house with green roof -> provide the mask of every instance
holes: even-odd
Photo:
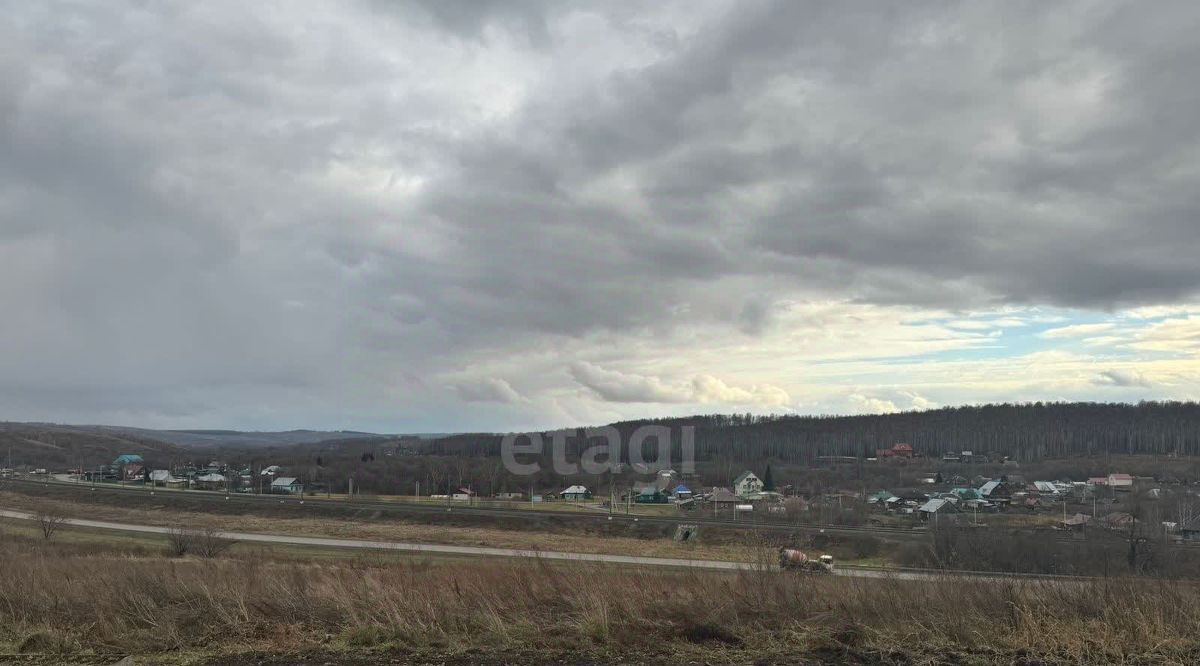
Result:
[[[654,485],[650,485],[642,489],[635,499],[635,502],[639,504],[666,504],[669,500],[668,496]]]
[[[884,505],[890,500],[896,496],[888,490],[881,490],[868,497],[868,503],[877,504]]]
[[[955,487],[950,492],[955,495],[961,500],[966,501],[983,499],[980,493],[977,489],[969,487]]]

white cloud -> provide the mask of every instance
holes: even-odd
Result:
[[[516,403],[525,400],[505,379],[489,377],[474,381],[463,381],[454,385],[454,389],[462,400],[469,402],[485,402]]]
[[[848,401],[856,413],[895,413],[901,411],[893,401],[866,396],[861,394],[852,394],[848,396]]]
[[[570,367],[570,371],[575,380],[605,401],[615,402],[675,403],[688,401],[691,397],[686,391],[665,385],[659,378],[608,370],[581,360]]]
[[[1040,333],[1039,337],[1050,339],[1075,338],[1080,338],[1112,330],[1116,325],[1112,323],[1091,323],[1087,324],[1078,324],[1070,325],[1049,329]]]
[[[772,407],[787,407],[791,401],[787,392],[777,386],[767,385],[758,385],[747,388],[732,387],[715,377],[706,374],[695,377],[692,382],[693,398],[699,403],[721,403],[731,405],[751,404]]]
[[[1151,386],[1151,382],[1140,372],[1136,370],[1125,370],[1115,369],[1102,371],[1094,378],[1093,383],[1099,386],[1134,387],[1147,388]]]
[[[768,385],[754,385],[747,388],[732,386],[709,374],[696,375],[690,382],[677,385],[668,384],[658,377],[613,371],[583,361],[572,364],[570,370],[572,375],[579,383],[592,391],[602,399],[613,402],[688,403],[695,405],[717,404],[730,405],[752,405],[760,407],[787,407],[791,401],[786,391],[776,386]]]

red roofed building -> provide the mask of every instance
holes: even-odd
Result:
[[[881,458],[893,457],[910,458],[914,455],[913,447],[909,444],[905,443],[898,443],[888,449],[876,449],[876,457]]]

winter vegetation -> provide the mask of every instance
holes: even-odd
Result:
[[[916,582],[888,579],[815,578],[762,568],[735,574],[517,562],[275,558],[266,553],[156,559],[143,547],[78,547],[5,533],[0,548],[7,569],[0,579],[0,639],[8,653],[91,655],[99,662],[137,654],[141,663],[258,663],[259,655],[287,653],[293,661],[380,663],[433,659],[445,663],[534,663],[563,658],[601,663],[652,660],[658,663],[796,662],[901,663],[948,658],[964,663],[1023,660],[1028,663],[1189,662],[1200,649],[1194,628],[1200,621],[1200,590],[1195,585],[1155,580],[1106,579],[1087,581],[956,580]]]

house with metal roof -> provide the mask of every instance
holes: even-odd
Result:
[[[945,498],[935,498],[929,500],[916,510],[924,517],[939,513],[952,513],[958,511],[954,503]]]
[[[272,493],[295,494],[303,493],[303,485],[296,477],[277,477],[271,483],[270,490]]]
[[[640,493],[635,497],[635,502],[639,504],[664,504],[668,503],[668,496],[654,485],[649,485],[642,489]]]
[[[1059,494],[1059,489],[1053,482],[1045,481],[1034,481],[1033,484],[1035,490],[1040,494],[1053,495]]]
[[[895,495],[889,491],[885,490],[880,490],[867,498],[867,502],[870,504],[878,504],[882,505],[895,498]]]
[[[691,499],[693,495],[692,491],[684,485],[680,484],[673,489],[672,496],[676,501],[681,501]]]
[[[1122,473],[1110,473],[1107,478],[1107,485],[1116,488],[1127,488],[1132,486],[1134,481],[1133,477],[1131,475]]]
[[[563,491],[560,495],[563,500],[572,500],[570,501],[587,500],[592,499],[592,493],[585,487],[581,485],[572,485]]]
[[[754,493],[762,492],[764,486],[763,482],[752,472],[747,470],[737,477],[734,481],[734,493],[740,497],[746,497]]]
[[[196,476],[193,480],[197,488],[202,489],[215,490],[220,489],[225,487],[227,480],[225,476],[217,473],[207,473],[205,474]]]
[[[120,454],[114,461],[113,466],[121,466],[133,464],[142,464],[144,461],[142,456],[135,454]]]
[[[992,480],[985,483],[979,489],[979,495],[983,498],[991,500],[1010,498],[1012,494],[1008,484],[1000,480]]]
[[[732,509],[732,507],[743,501],[729,489],[725,488],[715,487],[705,494],[704,499],[711,504],[714,510]]]

